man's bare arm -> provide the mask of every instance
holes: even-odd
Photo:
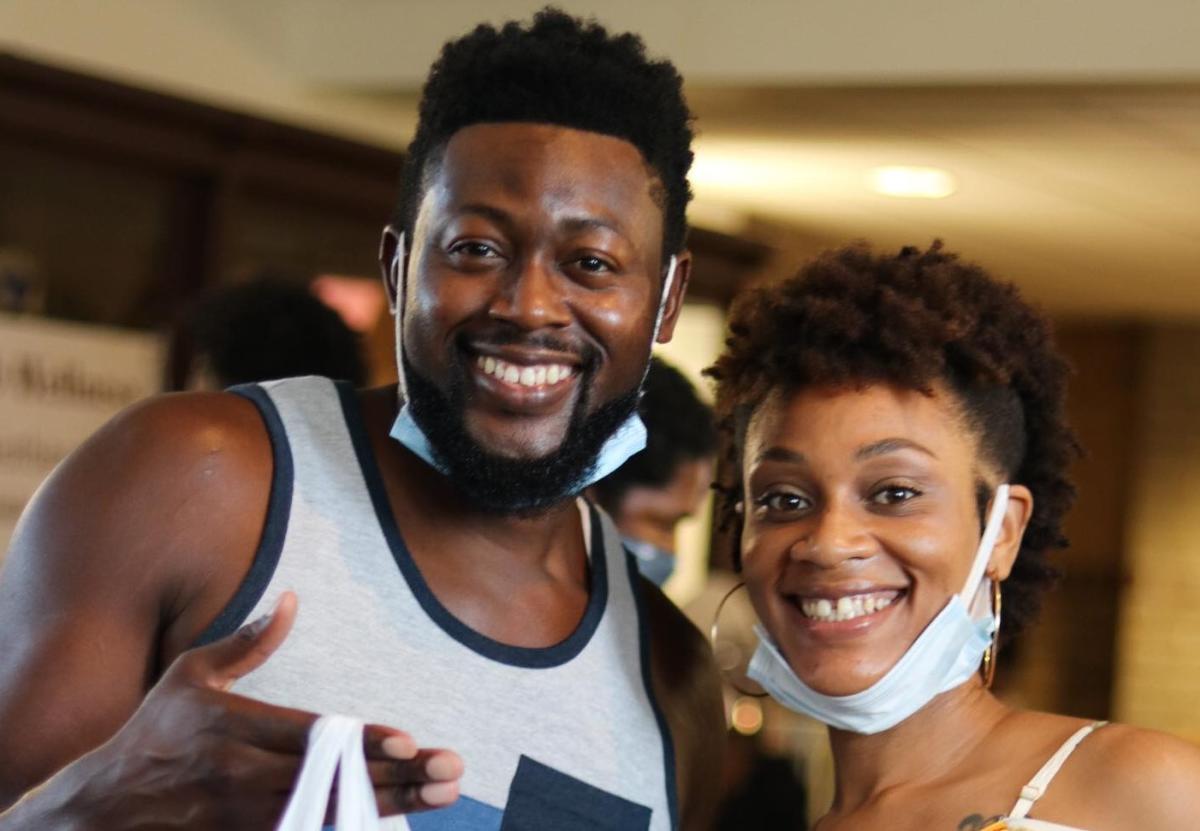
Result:
[[[285,637],[296,608],[292,598],[277,616],[204,648],[184,651],[232,596],[251,563],[264,523],[272,473],[270,442],[254,405],[234,395],[169,396],[141,405],[117,418],[60,466],[35,497],[20,524],[0,579],[0,629],[11,646],[0,654],[0,829],[79,827],[120,828],[169,823],[201,828],[268,828],[278,816],[302,755],[314,714],[277,707],[225,692],[234,679],[264,662]],[[378,726],[367,729],[367,747],[381,811],[414,811],[453,800],[462,763],[451,753],[417,750],[406,733]]]
[[[163,668],[165,640],[181,635],[178,623],[196,613],[193,603],[212,611],[222,586],[235,586],[250,563],[264,519],[272,467],[269,441],[252,403],[230,395],[167,396],[136,406],[115,419],[67,459],[43,485],[22,517],[0,576],[0,626],[7,647],[0,651],[0,772],[0,808],[70,760],[108,739],[135,709]]]

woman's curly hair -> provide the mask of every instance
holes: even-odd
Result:
[[[1066,470],[1080,449],[1063,416],[1067,365],[1053,344],[1048,320],[1022,300],[1015,286],[995,280],[977,266],[963,263],[936,241],[926,252],[909,246],[894,256],[876,255],[862,242],[824,254],[787,281],[758,288],[742,296],[732,308],[726,350],[707,373],[716,380],[718,425],[728,444],[733,481],[721,485],[723,522],[740,538],[741,450],[749,417],[773,390],[795,391],[812,386],[860,386],[884,382],[929,393],[939,381],[957,393],[969,424],[980,438],[981,452],[1011,481],[1030,488],[1035,506],[1010,577],[1005,581],[1002,638],[1008,639],[1036,617],[1042,593],[1058,574],[1046,559],[1049,548],[1066,546],[1060,525],[1075,496]],[[990,494],[983,488],[979,495],[981,518]]]

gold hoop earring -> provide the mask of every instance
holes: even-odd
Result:
[[[1002,595],[999,581],[992,579],[992,610],[996,623],[991,642],[984,654],[981,672],[985,689],[991,689],[995,677],[1002,608]]]
[[[727,592],[717,605],[709,631],[710,643],[714,656],[718,656],[718,633],[721,614],[727,602],[738,590],[746,587],[746,583],[741,581]],[[745,689],[737,683],[733,674],[727,673],[718,658],[718,668],[724,680],[740,695],[756,698],[764,698],[769,695],[764,690],[754,691]]]

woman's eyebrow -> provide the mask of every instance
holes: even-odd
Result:
[[[861,447],[855,453],[855,459],[859,461],[903,450],[914,450],[935,459],[939,458],[936,454],[921,444],[904,438],[886,438]]]
[[[756,463],[760,463],[764,461],[776,461],[800,464],[805,463],[806,459],[803,454],[785,447],[777,446],[773,446],[762,451],[756,458]]]

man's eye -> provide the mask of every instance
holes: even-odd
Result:
[[[594,256],[584,256],[574,261],[576,266],[587,273],[596,274],[610,273],[614,270],[611,264],[602,258]]]
[[[490,256],[494,256],[498,253],[494,247],[485,243],[474,241],[466,241],[457,244],[451,247],[450,253],[456,255],[462,255],[474,258],[485,258]]]
[[[876,491],[871,497],[871,501],[877,504],[884,505],[897,505],[908,501],[920,495],[920,492],[913,488],[904,486],[887,486]]]
[[[594,257],[587,257],[579,260],[579,265],[587,271],[596,272],[600,272],[607,269],[607,264],[598,258]]]

